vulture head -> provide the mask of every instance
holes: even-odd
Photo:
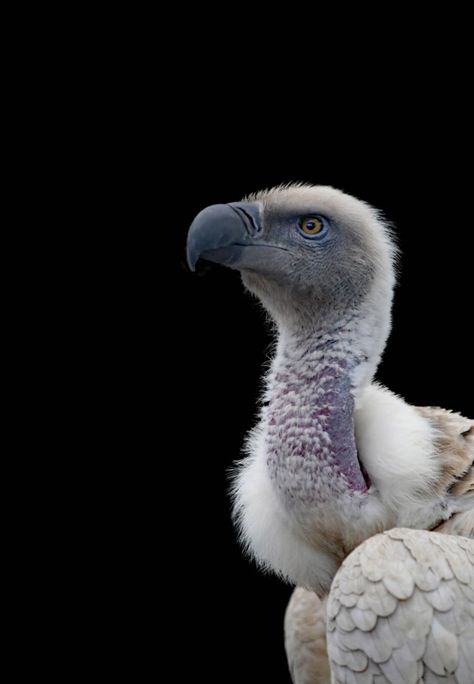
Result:
[[[391,303],[395,279],[393,265],[395,248],[387,226],[376,211],[367,204],[332,187],[290,186],[257,193],[244,202],[210,206],[198,214],[191,227],[188,239],[188,263],[193,269],[199,257],[241,271],[244,285],[258,298],[276,323],[281,334],[300,338],[330,330],[345,320],[371,321],[359,351],[366,356],[366,371],[374,371],[389,332]]]
[[[474,507],[472,465],[474,446],[472,422],[459,416],[427,415],[371,381],[390,330],[396,249],[389,229],[378,212],[367,204],[332,187],[293,185],[257,193],[244,201],[208,207],[196,216],[188,234],[187,257],[193,270],[199,257],[241,271],[243,283],[262,303],[277,327],[276,353],[266,380],[266,389],[259,422],[248,438],[246,455],[235,478],[236,513],[245,545],[259,562],[300,585],[326,591],[341,561],[357,544],[377,532],[398,525],[431,529]],[[442,429],[459,442],[461,456],[455,469],[447,467],[439,438]],[[471,478],[461,495],[454,496],[451,491],[459,479]]]
[[[188,260],[192,269],[199,257],[242,271],[244,285],[258,297],[281,328],[315,329],[323,316],[347,314],[374,296],[387,319],[394,284],[393,263],[394,247],[387,228],[376,211],[367,204],[331,187],[292,186],[257,193],[249,201],[212,206],[205,209],[194,220],[188,239]],[[388,333],[388,322],[384,332]]]

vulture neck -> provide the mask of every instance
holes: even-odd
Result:
[[[334,494],[365,495],[370,485],[361,469],[358,458],[354,432],[354,410],[362,390],[371,380],[382,351],[386,336],[377,338],[374,315],[362,316],[352,313],[332,320],[318,321],[318,326],[312,329],[291,330],[280,327],[277,350],[268,379],[266,399],[268,404],[265,410],[267,459],[270,475],[287,504],[318,505],[328,500],[335,501]]]

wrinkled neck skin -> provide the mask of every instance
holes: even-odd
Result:
[[[329,306],[319,311],[298,311],[293,302],[291,308],[292,316],[285,315],[285,310],[273,311],[268,307],[277,327],[278,337],[276,353],[266,380],[265,405],[262,411],[260,427],[264,441],[268,472],[277,495],[284,507],[302,527],[314,531],[315,515],[322,533],[335,527],[342,529],[364,526],[361,518],[369,519],[375,532],[378,520],[382,529],[382,512],[373,509],[376,504],[367,496],[368,488],[360,469],[354,432],[354,410],[364,389],[371,381],[386,342],[390,327],[390,310],[386,297],[381,299],[382,307],[374,298],[353,304],[350,309],[338,310],[337,306]],[[361,540],[367,533],[366,527],[361,534]]]
[[[280,334],[276,357],[267,381],[266,444],[269,473],[286,504],[293,507],[300,505],[308,507],[331,500],[334,496],[344,494],[348,489],[356,494],[364,494],[367,488],[358,466],[353,417],[356,389],[355,371],[366,359],[363,353],[354,347],[353,334],[353,321],[343,320],[336,329],[318,330],[308,337]]]

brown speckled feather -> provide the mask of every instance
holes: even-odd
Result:
[[[441,471],[437,486],[437,492],[441,495],[447,492],[451,500],[463,502],[468,496],[470,508],[472,498],[472,510],[457,513],[449,520],[440,524],[434,529],[441,533],[463,535],[474,539],[474,421],[447,410],[431,407],[418,407],[418,411],[434,426],[438,433],[435,444],[441,463]]]

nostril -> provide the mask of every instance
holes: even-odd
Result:
[[[256,233],[260,232],[262,228],[260,224],[256,221],[254,217],[246,212],[243,208],[240,208],[240,211],[245,215],[252,226],[253,227],[253,231]]]
[[[243,223],[246,231],[249,236],[252,236],[254,233],[254,226],[253,222],[250,217],[244,210],[239,207],[230,205],[231,209],[238,215],[240,219]]]
[[[236,213],[245,225],[245,229],[249,236],[254,236],[261,232],[262,228],[259,219],[250,212],[245,209],[239,204],[229,204],[230,208]]]

